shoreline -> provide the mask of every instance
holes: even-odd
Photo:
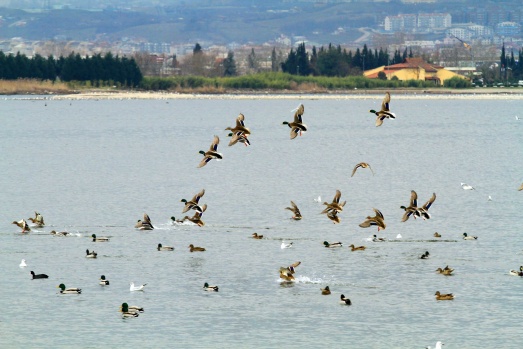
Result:
[[[292,91],[288,90],[282,91],[235,90],[222,93],[191,93],[156,91],[127,91],[117,90],[105,91],[89,90],[72,93],[56,94],[51,93],[39,95],[34,93],[28,94],[4,95],[4,99],[25,99],[68,100],[95,100],[99,99],[108,100],[125,100],[140,99],[147,100],[190,99],[279,99],[358,99],[377,98],[389,91],[394,99],[503,99],[518,100],[523,99],[523,88],[477,88],[473,89],[362,89],[327,91]]]

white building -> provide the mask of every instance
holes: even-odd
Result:
[[[386,16],[384,22],[384,27],[385,31],[412,31],[418,29],[442,29],[451,27],[452,21],[452,16],[448,13],[433,13],[429,14],[405,14],[394,16]]]

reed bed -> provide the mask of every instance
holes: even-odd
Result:
[[[59,94],[72,93],[73,91],[67,84],[60,82],[55,82],[47,80],[43,81],[31,79],[20,79],[16,80],[0,80],[0,94],[6,95],[27,94]]]

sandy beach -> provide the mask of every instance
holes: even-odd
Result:
[[[83,92],[76,94],[57,95],[49,98],[54,99],[69,99],[73,100],[90,99],[202,99],[336,99],[360,99],[375,98],[384,94],[387,90],[377,89],[367,90],[360,89],[351,91],[314,92],[292,91],[279,92],[269,91],[233,91],[223,94],[210,94],[159,92],[128,91],[102,92],[97,91]],[[409,90],[405,89],[397,90],[390,90],[391,94],[397,99],[439,99],[443,98],[448,99],[523,99],[523,88],[478,88],[467,90],[443,89]]]
[[[340,91],[275,91],[237,90],[214,94],[202,93],[185,93],[156,91],[152,92],[144,91],[129,91],[115,90],[105,91],[90,90],[67,94],[32,95],[11,95],[10,99],[37,99],[60,100],[94,100],[99,99],[110,100],[154,99],[158,100],[193,99],[242,99],[249,100],[272,99],[331,99],[335,100],[346,99],[361,99],[376,98],[382,96],[386,91],[390,91],[394,99],[473,99],[518,100],[523,99],[523,88],[477,88],[473,89],[393,89],[389,90],[383,89],[359,89]]]

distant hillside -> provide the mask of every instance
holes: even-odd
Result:
[[[2,38],[21,37],[32,40],[43,40],[57,37],[70,40],[94,40],[98,38],[118,41],[121,37],[141,38],[151,42],[174,42],[178,43],[204,41],[220,44],[226,44],[231,42],[259,44],[277,38],[281,33],[290,36],[304,36],[310,41],[321,44],[330,43],[346,43],[352,41],[360,35],[356,28],[365,27],[378,30],[385,16],[398,13],[449,12],[458,18],[464,17],[465,4],[472,4],[472,0],[452,1],[442,1],[430,4],[404,5],[398,0],[387,2],[379,2],[319,3],[309,1],[273,0],[262,1],[254,0],[222,0],[174,1],[163,2],[164,6],[133,7],[133,4],[148,3],[144,1],[129,1],[126,10],[115,6],[96,11],[90,11],[79,9],[43,10],[25,11],[0,8],[0,34]],[[89,2],[92,6],[108,2],[93,0]],[[515,0],[507,0],[502,3],[514,3]],[[490,5],[497,1],[484,1]]]

